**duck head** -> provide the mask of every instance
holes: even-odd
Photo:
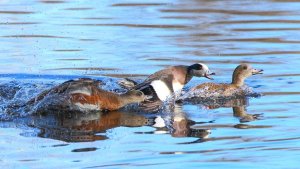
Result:
[[[252,68],[253,67],[249,64],[240,64],[234,71],[232,79],[232,84],[234,84],[240,86],[244,85],[244,80],[249,77],[253,75],[262,74],[263,74],[263,70],[262,69],[258,69]]]
[[[127,92],[123,95],[124,101],[126,101],[128,103],[137,103],[145,101],[147,98],[144,94],[143,92],[136,90],[131,90]]]
[[[212,80],[214,79],[210,76],[212,75],[215,75],[215,73],[210,72],[210,71],[207,65],[206,65],[202,63],[198,63],[194,64],[190,66],[188,66],[188,74],[192,76],[201,77],[205,77]]]

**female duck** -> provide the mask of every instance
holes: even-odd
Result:
[[[258,74],[262,74],[263,70],[261,69],[255,69],[249,64],[241,64],[234,70],[232,78],[232,83],[230,84],[224,84],[208,83],[204,83],[195,87],[190,90],[192,91],[199,90],[203,90],[208,93],[213,93],[219,95],[217,96],[221,96],[225,97],[228,96],[233,96],[244,84],[245,79],[250,76]],[[240,92],[239,94],[244,95],[243,90],[241,94]]]
[[[145,96],[141,91],[131,90],[123,94],[118,94],[100,89],[99,86],[101,82],[92,79],[84,78],[85,79],[71,80],[63,83],[49,90],[43,92],[33,99],[30,100],[27,105],[31,105],[37,111],[55,110],[70,111],[109,111],[116,110],[128,104],[133,103],[137,103],[141,102],[145,100]]]

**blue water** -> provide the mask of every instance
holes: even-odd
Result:
[[[232,0],[220,1],[197,0],[184,1],[158,0],[144,1],[125,1],[51,0],[27,0],[11,1],[5,0],[0,2],[0,114],[2,118],[0,125],[0,168],[132,168],[136,167],[149,168],[159,167],[182,168],[299,168],[300,148],[299,139],[300,85],[300,1],[270,0],[255,1],[251,0],[238,1]],[[128,109],[107,113],[81,114],[66,115],[58,114],[47,114],[39,116],[32,116],[23,112],[19,114],[7,114],[5,107],[12,102],[22,103],[41,92],[67,80],[82,77],[89,77],[106,81],[105,89],[110,90],[120,89],[116,82],[122,78],[127,77],[137,80],[142,80],[150,74],[171,65],[190,65],[198,62],[205,62],[216,74],[214,82],[230,82],[232,72],[239,63],[250,63],[254,68],[264,69],[264,74],[251,77],[246,80],[247,85],[263,96],[244,100],[236,100],[220,105],[212,104],[208,105],[190,102],[177,104],[172,108],[153,114],[142,113]],[[258,118],[249,122],[242,122],[240,115],[260,114]],[[184,89],[209,81],[203,78],[194,78]],[[164,122],[165,126],[153,126],[159,120]],[[240,111],[233,112],[233,107],[239,107]]]

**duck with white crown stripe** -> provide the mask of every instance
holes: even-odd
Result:
[[[186,83],[187,84],[194,76],[199,77],[205,77],[209,79],[214,79],[209,76],[216,73],[211,73],[207,65],[201,63],[197,63],[192,65],[188,66],[183,65],[173,66],[161,70],[156,72],[148,77],[145,81],[139,84],[131,80],[126,79],[119,82],[120,85],[128,89],[141,90],[145,95],[153,97],[146,101],[142,102],[141,106],[145,108],[145,110],[154,110],[160,107],[161,103],[167,100],[167,98],[171,96],[175,92],[180,92]]]

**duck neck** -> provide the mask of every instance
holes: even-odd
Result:
[[[188,74],[187,75],[185,79],[185,84],[186,84],[194,77],[192,75]]]
[[[122,106],[124,106],[128,104],[135,103],[135,100],[133,99],[132,98],[129,94],[125,93],[126,94],[121,94],[119,98],[119,102],[120,102]]]
[[[185,80],[185,84],[186,84],[193,78],[194,74],[192,71],[191,67],[189,66],[185,69],[187,70]]]
[[[237,86],[240,87],[244,85],[244,82],[245,78],[237,75],[237,77],[234,73],[232,79],[232,84]]]

